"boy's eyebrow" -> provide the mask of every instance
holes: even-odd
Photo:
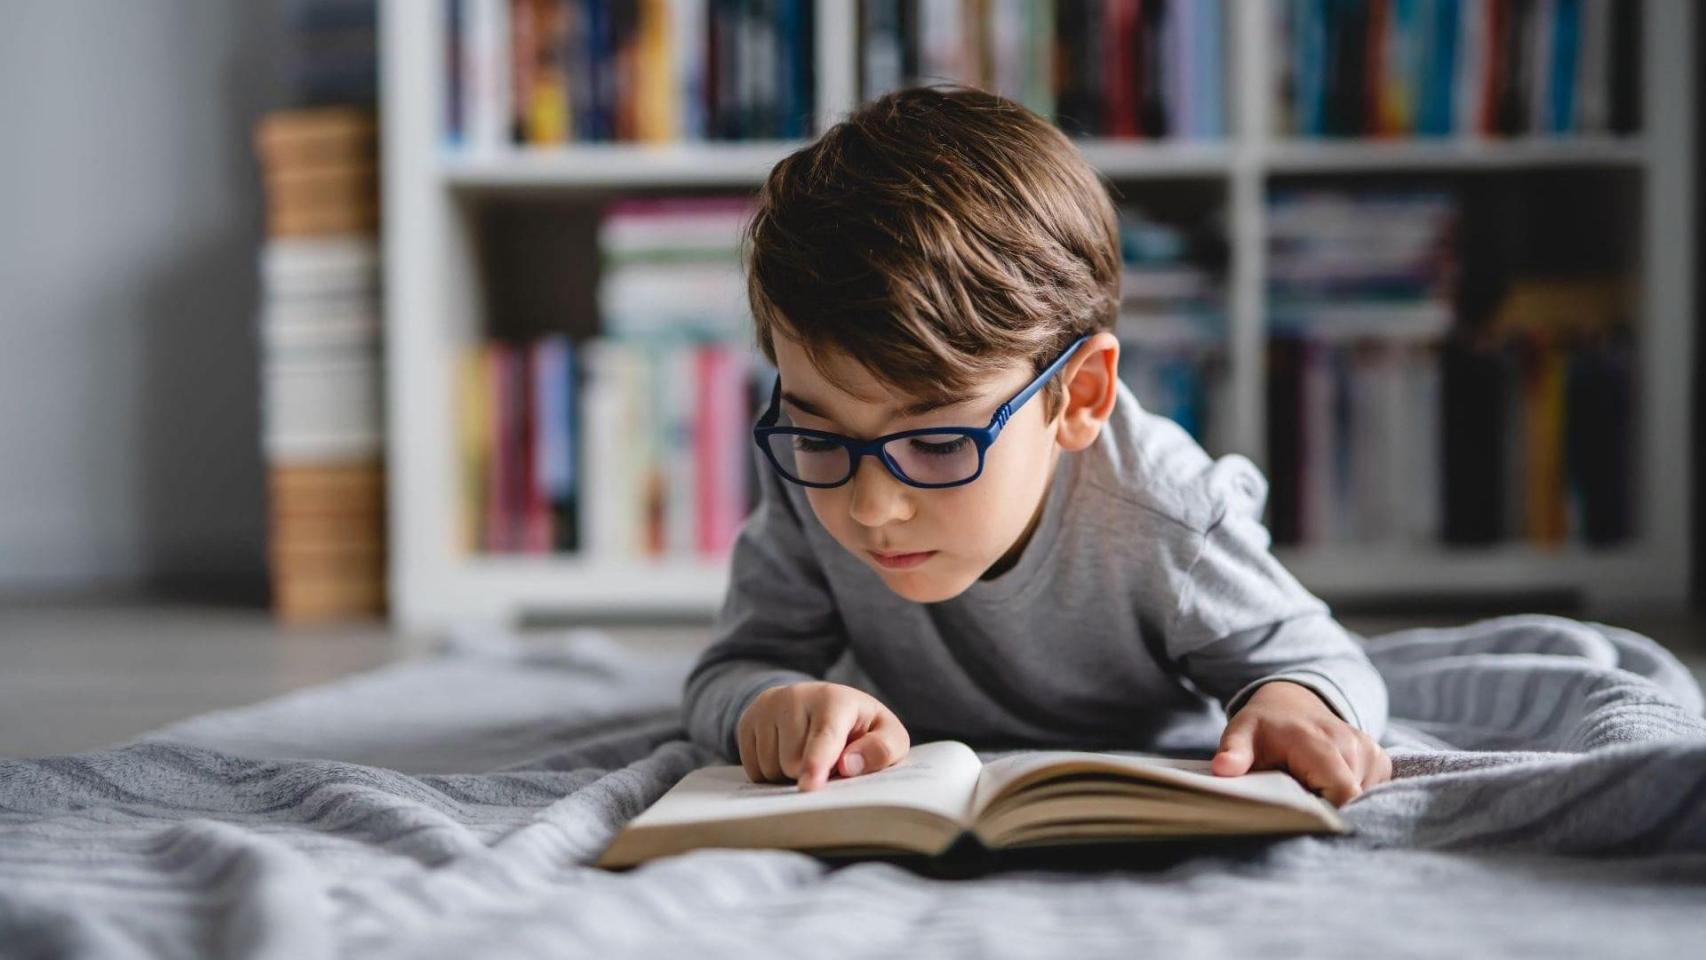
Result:
[[[901,409],[900,414],[904,416],[918,416],[938,409],[960,405],[963,401],[931,399],[914,402]],[[804,413],[827,420],[835,420],[824,409],[810,401],[785,390],[781,394],[781,399]]]

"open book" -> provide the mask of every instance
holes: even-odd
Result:
[[[1014,754],[984,764],[970,747],[953,740],[914,745],[902,762],[872,774],[828,781],[819,791],[801,792],[793,784],[750,783],[741,766],[711,766],[694,771],[628,825],[599,859],[598,866],[617,868],[699,848],[714,847],[795,849],[830,856],[909,854],[936,856],[969,839],[989,851],[1118,840],[1145,840],[1347,832],[1331,805],[1309,793],[1286,773],[1268,770],[1228,779],[1211,774],[1208,761],[1162,758],[1139,754],[1037,751]]]

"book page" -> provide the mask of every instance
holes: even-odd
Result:
[[[737,765],[711,766],[692,772],[649,809],[631,822],[630,828],[645,828],[711,821],[756,818],[815,811],[877,806],[901,806],[926,810],[960,823],[965,822],[982,764],[970,747],[955,741],[940,741],[913,746],[902,762],[880,771],[844,779],[831,779],[818,791],[800,792],[795,784],[754,783],[748,779],[743,767]]]
[[[1324,804],[1283,771],[1263,771],[1236,777],[1220,777],[1213,774],[1208,760],[1178,759],[1128,752],[1029,751],[987,762],[976,788],[972,810],[981,811],[1011,788],[1019,788],[1055,776],[1104,773],[1175,786],[1216,796],[1285,807],[1320,815]]]

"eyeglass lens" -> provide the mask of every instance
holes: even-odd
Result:
[[[962,434],[945,433],[908,436],[891,440],[884,445],[884,452],[906,478],[916,483],[933,485],[957,483],[975,476],[979,467],[979,452],[975,441]],[[793,480],[811,484],[839,484],[851,475],[851,453],[838,442],[797,435],[775,434],[766,438],[774,459]]]

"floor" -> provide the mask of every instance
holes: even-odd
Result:
[[[181,604],[126,598],[0,602],[0,758],[55,755],[104,746],[199,712],[245,704],[367,669],[419,652],[420,643],[408,644],[378,622],[315,628],[280,629],[262,609]],[[1583,615],[1647,633],[1677,653],[1706,684],[1706,614],[1652,617],[1602,611]],[[1344,615],[1346,625],[1367,635],[1414,625],[1458,623],[1475,617],[1471,612],[1440,612],[1423,615]],[[627,642],[691,647],[704,641],[705,625],[610,627]]]

